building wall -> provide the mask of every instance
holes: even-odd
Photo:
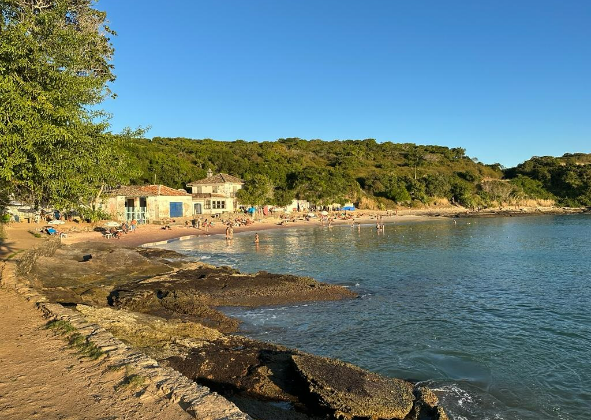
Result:
[[[213,197],[205,199],[206,203],[205,210],[212,214],[219,214],[231,212],[234,212],[234,199],[226,197]],[[207,208],[207,204],[208,200],[210,204],[209,209]],[[221,209],[220,203],[224,203]]]
[[[226,197],[220,197],[202,198],[194,199],[193,203],[200,203],[202,208],[202,214],[218,214],[236,212],[236,201],[235,197],[238,190],[242,188],[242,184],[238,183],[224,183],[222,184],[207,184],[191,186],[192,193],[217,194],[222,194]],[[213,203],[224,201],[224,208],[220,208]],[[191,214],[194,214],[194,208],[191,209]]]
[[[192,204],[192,196],[156,196],[154,197],[148,197],[148,211],[152,216],[152,209],[154,216],[150,219],[153,221],[161,221],[167,219],[183,220],[192,218],[193,213]],[[170,202],[182,202],[182,211],[183,215],[180,217],[171,217],[170,212]]]
[[[169,219],[173,219],[180,221],[191,219],[193,215],[193,207],[192,196],[150,196],[146,197],[147,223],[160,222]],[[126,220],[126,210],[125,206],[127,197],[123,196],[117,196],[115,197],[109,197],[104,203],[103,209],[115,220],[122,222]],[[183,216],[170,218],[170,202],[182,202],[182,208]]]
[[[237,191],[242,188],[242,184],[238,183],[225,183],[223,184],[207,184],[192,186],[191,185],[192,193],[212,193],[223,194],[229,197],[234,197]]]
[[[201,204],[202,214],[219,214],[233,212],[236,210],[235,205],[235,199],[226,197],[213,197],[209,198],[198,198],[193,200],[193,204]],[[213,208],[217,206],[211,202],[225,202],[224,208]]]
[[[125,196],[116,196],[114,197],[109,197],[103,201],[102,210],[109,214],[113,220],[122,221],[125,219]]]

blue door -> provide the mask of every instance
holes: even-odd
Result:
[[[182,217],[183,215],[183,207],[182,202],[170,202],[170,217]]]

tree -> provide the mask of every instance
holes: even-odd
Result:
[[[522,175],[518,175],[518,176],[510,181],[514,185],[518,188],[522,190],[525,195],[530,198],[539,199],[554,199],[553,195],[549,192],[543,188],[542,182],[538,180],[534,180],[526,176]]]
[[[271,203],[276,206],[283,207],[287,206],[292,203],[295,196],[294,192],[282,187],[278,187],[274,189],[273,196]]]
[[[267,176],[258,174],[257,175],[249,176],[245,181],[244,187],[237,191],[237,197],[240,203],[242,204],[259,206],[267,204],[271,201],[273,194],[273,185]]]
[[[430,197],[450,198],[451,185],[448,177],[440,174],[431,174],[426,176],[422,179],[425,184],[425,193]]]
[[[387,189],[387,198],[388,198],[398,203],[411,202],[412,198],[410,194],[406,188],[405,183],[400,179],[394,177],[389,181]]]
[[[414,169],[414,180],[417,180],[417,171],[418,167],[422,165],[426,162],[425,155],[425,151],[417,146],[413,145],[406,155],[407,164]]]
[[[475,202],[474,191],[474,185],[462,179],[458,178],[453,180],[451,184],[451,203],[457,203],[465,207],[474,207]]]
[[[95,107],[111,94],[107,84],[114,79],[111,62],[113,51],[109,36],[115,33],[106,26],[106,13],[94,9],[94,0],[0,0],[0,167],[0,184],[16,197],[37,205],[50,204],[64,208],[84,202],[92,203],[106,183],[116,183],[125,177],[125,157],[119,145],[122,140],[108,133],[108,115]]]
[[[514,198],[518,195],[519,191],[515,188],[514,184],[507,181],[501,180],[486,180],[481,182],[480,186],[482,194],[479,194],[483,197],[491,201],[495,202],[499,204],[508,203]]]

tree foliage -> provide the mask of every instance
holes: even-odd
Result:
[[[108,115],[95,107],[111,94],[107,84],[114,78],[111,61],[113,50],[109,37],[114,34],[105,24],[106,14],[95,9],[93,0],[0,0],[0,127],[0,187],[22,200],[41,205],[50,203],[59,207],[66,207],[82,202],[90,203],[105,184],[118,182],[125,179],[128,167],[121,144],[122,138],[108,134]]]
[[[376,196],[401,204],[426,203],[435,198],[446,198],[453,201],[452,184],[465,181],[470,194],[476,194],[480,180],[484,178],[502,178],[502,171],[497,167],[476,163],[466,156],[464,149],[410,144],[378,143],[373,139],[336,141],[306,140],[296,138],[280,139],[274,142],[221,142],[208,139],[201,140],[156,137],[150,140],[141,138],[126,144],[127,148],[142,173],[132,180],[137,183],[153,182],[155,178],[160,182],[179,188],[194,180],[204,177],[208,168],[241,177],[248,182],[240,200],[249,204],[255,204],[260,196],[267,197],[267,203],[286,206],[293,198],[304,199],[318,205],[359,201],[361,196]]]
[[[243,204],[259,206],[270,203],[273,197],[273,186],[270,180],[267,176],[260,174],[256,174],[246,179],[243,188],[237,192],[237,197],[240,201]]]
[[[539,198],[556,198],[560,204],[570,206],[591,206],[591,154],[567,154],[560,158],[550,157],[535,157],[513,168],[506,170],[505,173],[514,185],[519,186],[527,195]]]

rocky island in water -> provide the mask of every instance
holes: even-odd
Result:
[[[104,243],[82,243],[66,246],[52,241],[36,251],[30,251],[19,267],[20,276],[46,296],[50,301],[74,308],[90,321],[104,327],[116,337],[197,382],[226,397],[254,419],[266,420],[345,419],[391,419],[448,419],[433,392],[427,388],[405,380],[384,377],[337,360],[316,356],[285,347],[246,338],[236,334],[240,322],[222,313],[218,308],[232,306],[255,307],[356,298],[356,294],[341,286],[321,283],[311,278],[263,272],[245,274],[229,267],[216,267],[198,262],[189,261],[174,251],[143,248],[123,248]]]

